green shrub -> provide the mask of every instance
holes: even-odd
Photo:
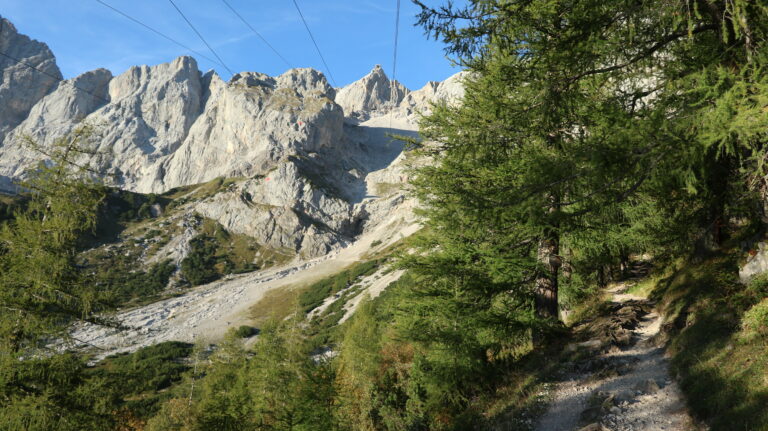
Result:
[[[165,290],[172,274],[177,270],[173,261],[167,260],[154,264],[146,271],[131,271],[131,267],[134,263],[132,258],[119,255],[99,264],[93,277],[93,283],[106,293],[107,301],[114,306],[119,306],[128,303],[137,302],[141,303],[157,299],[158,295]]]
[[[248,338],[250,337],[258,334],[258,329],[251,326],[245,325],[240,325],[234,332],[235,336],[236,336],[240,338]]]
[[[221,278],[215,267],[218,262],[216,256],[217,244],[214,238],[203,235],[199,235],[190,240],[190,252],[186,258],[181,261],[181,271],[186,280],[190,282],[193,286],[204,284]]]
[[[168,398],[164,390],[181,381],[183,376],[190,368],[189,364],[181,360],[190,356],[193,350],[193,344],[172,341],[142,348],[133,353],[125,353],[111,356],[106,358],[87,372],[89,381],[100,382],[102,386],[117,392],[117,396],[123,400],[123,406],[141,418],[147,418],[159,411],[159,403]]]
[[[137,214],[138,218],[143,219],[147,219],[152,217],[151,212],[151,204],[147,202],[144,202],[139,208],[137,212]]]
[[[751,280],[748,285],[747,290],[748,293],[762,297],[768,296],[768,273],[764,273],[758,275]]]

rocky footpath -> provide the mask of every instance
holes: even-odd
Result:
[[[653,309],[653,304],[644,299],[623,293],[628,286],[622,284],[612,289],[613,301],[606,310],[609,317],[592,320],[574,329],[590,339],[567,347],[573,354],[574,360],[566,364],[561,380],[554,389],[550,406],[540,419],[535,429],[541,431],[688,431],[697,429],[687,412],[681,392],[669,373],[669,366],[662,347],[656,344],[662,319]]]

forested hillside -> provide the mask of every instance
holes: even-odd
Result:
[[[52,166],[41,166],[25,185],[25,199],[0,199],[0,429],[15,430],[525,430],[542,429],[559,399],[561,378],[575,372],[587,380],[608,381],[643,367],[642,362],[608,360],[606,355],[633,354],[667,376],[665,352],[669,354],[670,381],[648,382],[624,402],[673,384],[681,387],[685,424],[672,429],[768,430],[768,282],[760,263],[766,260],[768,88],[768,4],[758,0],[473,0],[465,7],[414,0],[421,8],[420,23],[468,73],[462,75],[465,93],[459,103],[435,102],[420,123],[419,139],[402,135],[410,161],[410,193],[418,198],[421,229],[414,235],[370,251],[334,275],[263,297],[254,327],[233,327],[217,345],[165,343],[91,363],[98,352],[63,352],[69,325],[77,320],[120,327],[110,316],[110,302],[78,257],[92,236],[107,192],[71,154],[87,150],[88,135],[77,132],[60,142]],[[618,429],[628,409],[618,396],[595,390],[579,420],[586,430]],[[221,254],[201,237],[187,271],[190,282],[220,275]],[[388,282],[375,297],[356,302],[356,312],[347,314],[348,299],[383,278]],[[638,421],[622,429],[658,429],[655,424]]]

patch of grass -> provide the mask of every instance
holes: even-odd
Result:
[[[225,275],[244,273],[287,262],[294,256],[288,252],[276,250],[269,247],[260,245],[256,240],[246,235],[230,233],[214,220],[208,219],[202,219],[199,234],[190,241],[191,250],[189,254],[181,263],[182,274],[193,285],[204,284],[218,279]]]
[[[749,340],[758,337],[762,337],[768,339],[768,297],[746,311],[743,317],[742,326],[745,339]]]
[[[401,191],[403,188],[403,184],[399,183],[376,183],[374,186],[374,193],[379,196],[388,196],[397,192]]]
[[[228,178],[222,177],[218,177],[205,183],[176,187],[159,196],[169,202],[165,210],[170,211],[191,202],[198,201],[214,196],[222,191],[231,190],[235,184],[246,179],[245,177],[234,177]]]
[[[297,299],[302,289],[307,287],[293,286],[282,286],[284,287],[275,288],[265,292],[261,299],[249,309],[249,316],[254,326],[258,327],[270,321],[280,321],[284,319],[292,313],[297,310]]]
[[[543,382],[541,377],[544,372],[555,372],[552,357],[545,357],[540,354],[530,354],[518,363],[518,367],[509,370],[500,377],[498,386],[491,391],[482,394],[475,402],[475,408],[481,411],[484,419],[482,429],[490,431],[515,430],[526,431],[533,430],[537,419],[545,412],[549,401],[547,394],[549,385]]]
[[[342,330],[338,326],[339,322],[345,315],[344,307],[349,300],[359,294],[363,287],[362,284],[356,284],[343,289],[334,295],[336,298],[319,314],[314,316],[310,321],[307,330],[308,335],[312,338],[314,343],[324,346],[335,343],[339,339],[342,334]]]
[[[698,264],[680,265],[672,275],[658,282],[651,297],[660,301],[666,313],[664,329],[669,336],[673,368],[680,377],[681,388],[686,393],[690,407],[698,418],[710,424],[713,430],[768,430],[768,357],[765,353],[768,346],[768,338],[760,333],[766,314],[766,279],[755,280],[748,287],[738,283],[738,253],[729,251]]]
[[[570,326],[605,314],[610,297],[608,293],[598,289],[594,289],[591,294],[587,296],[582,300],[568,317],[567,321],[565,323]]]
[[[645,298],[649,298],[653,291],[655,287],[662,277],[657,275],[656,276],[652,276],[639,281],[627,289],[626,293],[638,296]]]
[[[269,321],[284,319],[293,313],[307,313],[323,303],[325,299],[347,287],[350,288],[335,301],[319,316],[310,322],[309,332],[314,338],[326,340],[317,344],[324,344],[332,338],[329,334],[334,331],[338,322],[343,316],[342,309],[347,300],[359,292],[362,286],[353,284],[361,277],[372,274],[384,263],[384,259],[356,263],[334,275],[306,285],[291,285],[273,289],[266,292],[262,298],[250,308],[249,315],[252,323],[258,327]]]
[[[301,107],[302,101],[298,96],[294,90],[287,88],[281,88],[276,90],[275,90],[267,103],[267,108],[277,110],[295,110]]]

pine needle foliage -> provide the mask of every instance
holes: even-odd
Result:
[[[63,324],[74,319],[92,319],[97,296],[75,261],[82,236],[95,226],[97,209],[104,197],[104,188],[90,180],[90,169],[77,165],[76,161],[86,150],[93,132],[89,127],[83,127],[56,142],[47,153],[51,160],[38,166],[20,186],[29,191],[29,202],[25,208],[16,212],[13,220],[1,227],[0,235],[0,305],[3,309],[0,319],[0,341],[11,352],[19,352],[26,348],[34,348],[39,340],[63,335]]]
[[[694,250],[697,241],[709,247],[722,241],[720,229],[729,216],[754,214],[756,191],[764,192],[766,110],[764,106],[766,9],[748,1],[503,1],[477,0],[460,10],[449,4],[436,10],[423,4],[420,18],[428,33],[446,42],[450,53],[471,71],[465,81],[466,94],[459,105],[438,105],[422,124],[424,138],[441,143],[421,149],[435,156],[436,164],[417,171],[416,192],[426,205],[425,216],[433,238],[409,263],[416,270],[435,266],[437,258],[456,269],[444,274],[453,281],[459,266],[475,273],[471,279],[488,287],[501,282],[517,299],[533,293],[531,284],[541,272],[554,269],[541,254],[542,240],[560,247],[546,258],[562,266],[566,249],[588,261],[610,261],[632,251]],[[654,238],[661,220],[671,221],[672,239],[666,245]]]
[[[52,351],[47,346],[67,339],[66,327],[75,320],[102,321],[95,317],[99,296],[75,261],[83,235],[95,226],[97,210],[104,196],[103,188],[90,180],[91,170],[77,162],[87,157],[92,130],[87,125],[56,141],[52,148],[40,149],[50,158],[49,162],[40,164],[20,186],[29,193],[27,204],[15,212],[12,219],[0,227],[0,353],[0,430],[61,430],[104,429],[112,420],[110,408],[113,400],[108,396],[99,399],[96,381],[85,383],[84,362],[76,356]]]

